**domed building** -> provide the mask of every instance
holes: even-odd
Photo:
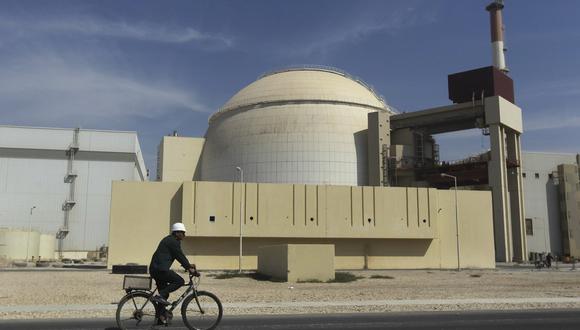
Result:
[[[158,150],[158,182],[143,184],[116,182],[112,189],[109,265],[133,262],[147,263],[156,243],[154,238],[161,239],[170,224],[178,221],[186,224],[188,236],[183,243],[184,252],[197,264],[209,269],[264,269],[268,267],[287,267],[297,259],[305,264],[292,269],[316,270],[317,274],[334,274],[334,269],[441,268],[467,267],[494,268],[494,248],[491,192],[487,191],[452,191],[413,186],[389,187],[390,169],[384,162],[403,164],[402,160],[425,161],[430,155],[424,139],[407,127],[392,129],[402,122],[393,121],[394,112],[370,87],[360,80],[334,69],[305,67],[288,69],[267,74],[240,90],[218,111],[210,117],[205,137],[164,136]],[[145,250],[142,241],[126,241],[126,231],[139,228],[139,234],[151,238]],[[461,255],[453,248],[461,235]],[[279,270],[283,277],[290,273],[290,267]],[[461,219],[462,231],[458,232],[457,219]],[[289,262],[273,264],[272,260],[285,260]],[[422,152],[422,158],[414,157],[417,150]],[[457,207],[457,195],[463,203]],[[463,106],[471,111],[472,103]],[[237,169],[243,170],[243,181]]]
[[[263,183],[294,183],[336,185],[364,185],[368,184],[367,163],[367,113],[379,111],[390,111],[388,105],[365,83],[343,72],[326,68],[294,68],[269,73],[239,91],[217,112],[210,117],[197,175],[200,181],[235,181],[237,177],[236,167],[243,168],[245,181]]]

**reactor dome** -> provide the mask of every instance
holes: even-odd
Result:
[[[199,165],[199,179],[205,181],[232,181],[237,179],[236,166],[243,169],[244,181],[264,183],[291,183],[345,185],[368,185],[367,152],[367,113],[378,111],[390,111],[388,105],[364,82],[338,70],[325,68],[302,67],[282,70],[266,74],[237,93],[218,111],[210,117],[205,143]]]

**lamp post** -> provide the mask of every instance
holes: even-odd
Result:
[[[236,170],[240,172],[240,218],[239,239],[239,273],[243,272],[242,271],[242,250],[243,244],[242,246],[243,234],[243,226],[242,226],[244,218],[244,199],[243,182],[244,184],[243,175],[243,169],[240,167],[236,167]]]
[[[37,207],[36,206],[32,206],[30,209],[28,223],[29,224],[27,236],[27,241],[26,256],[26,260],[24,261],[28,261],[29,255],[30,234],[31,232],[31,219],[33,210]]]
[[[457,177],[455,176],[444,173],[441,173],[441,177],[445,177],[450,178],[454,180],[455,202],[455,212],[456,234],[456,239],[457,261],[457,268],[458,272],[461,269],[460,264],[460,252],[459,235],[458,214],[458,208],[457,187]]]

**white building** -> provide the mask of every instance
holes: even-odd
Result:
[[[380,111],[390,112],[390,107],[370,87],[360,80],[338,70],[322,67],[302,67],[286,69],[267,74],[242,89],[235,95],[217,112],[211,116],[196,177],[203,181],[236,181],[236,167],[243,168],[245,180],[249,182],[274,183],[292,183],[346,185],[368,185],[367,140],[368,113]]]
[[[525,203],[526,234],[528,245],[528,252],[535,253],[541,253],[550,252],[557,255],[563,255],[563,244],[562,235],[569,235],[568,230],[563,230],[562,225],[564,215],[562,211],[562,198],[559,187],[560,184],[558,166],[562,164],[572,164],[578,166],[579,157],[577,154],[534,152],[523,152],[523,167],[522,171]],[[580,223],[580,219],[570,219],[574,221]]]
[[[51,233],[64,238],[59,241],[59,248],[65,256],[77,256],[74,252],[93,251],[108,243],[111,180],[130,180],[143,181],[148,179],[136,132],[104,131],[94,130],[0,126],[0,227],[40,231],[44,233]]]

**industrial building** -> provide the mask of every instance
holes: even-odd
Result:
[[[526,235],[528,243],[528,251],[533,254],[548,253],[558,256],[580,256],[580,242],[575,238],[580,237],[580,212],[579,174],[580,155],[572,154],[535,152],[523,152],[523,170],[522,174],[525,194],[525,215]]]
[[[496,262],[525,261],[544,251],[563,256],[580,256],[580,218],[579,155],[521,152],[522,110],[516,105],[512,78],[508,77],[503,45],[502,1],[495,1],[485,8],[490,12],[493,65],[448,75],[449,98],[452,104],[401,114],[367,83],[339,69],[321,66],[290,67],[269,72],[242,88],[209,118],[207,131],[203,137],[164,136],[158,148],[157,181],[149,183],[136,132],[0,126],[0,258],[22,259],[58,257],[86,258],[87,252],[109,245],[109,264],[146,263],[172,222],[185,222],[189,236],[183,244],[186,255],[204,269],[256,269],[260,247],[276,245],[333,245],[336,268],[493,268]],[[477,128],[490,139],[490,151],[455,162],[440,161],[437,134]]]
[[[39,256],[43,259],[55,259],[55,249],[62,257],[77,258],[87,258],[87,251],[94,251],[108,244],[109,222],[109,211],[111,195],[111,184],[112,180],[129,181],[147,181],[147,174],[136,132],[6,126],[0,126],[0,228],[0,257],[11,259],[31,259]],[[53,244],[52,257],[44,247]],[[45,236],[52,236],[52,244],[48,240]]]
[[[381,112],[392,113],[382,98],[361,80],[335,69],[319,68],[299,68],[272,72],[261,77],[238,92],[219,110],[211,116],[199,165],[199,181],[233,181],[235,172],[231,171],[238,166],[244,169],[245,180],[251,182],[289,183],[344,185],[367,185],[367,116],[369,112]]]
[[[165,136],[159,147],[159,183],[114,182],[113,187],[109,265],[130,262],[145,263],[171,222],[183,221],[190,229],[183,246],[194,261],[208,268],[256,268],[259,246],[278,244],[331,244],[335,246],[335,264],[341,268],[424,268],[493,267],[497,257],[497,237],[506,242],[524,238],[519,228],[512,232],[493,229],[496,223],[512,231],[508,211],[500,209],[504,217],[494,221],[492,192],[488,191],[459,191],[430,189],[430,181],[420,175],[436,169],[439,184],[443,172],[457,174],[458,167],[441,166],[434,155],[436,150],[430,129],[456,130],[481,125],[512,132],[521,132],[521,110],[500,96],[490,95],[481,100],[405,114],[397,114],[365,84],[341,71],[316,67],[303,67],[277,71],[259,78],[232,97],[223,109],[212,115],[205,138]],[[485,166],[508,177],[506,161]],[[127,241],[124,234],[128,229],[149,240]],[[238,261],[237,241],[244,234],[243,262]],[[512,256],[514,251],[504,245],[501,257]],[[508,187],[505,179],[497,190],[501,192]],[[507,200],[498,198],[504,206]]]
[[[256,269],[258,250],[263,246],[285,244],[334,245],[336,268],[452,268],[463,267],[492,268],[495,263],[492,200],[490,191],[460,191],[431,189],[421,183],[411,187],[387,187],[389,180],[379,178],[382,164],[381,150],[390,150],[390,141],[403,160],[417,148],[407,142],[409,129],[405,128],[390,139],[389,121],[395,113],[368,85],[342,71],[317,67],[302,67],[277,71],[263,76],[240,91],[210,118],[208,130],[204,138],[165,136],[159,146],[158,171],[159,183],[113,182],[108,264],[147,263],[158,242],[172,222],[181,221],[188,227],[188,236],[183,243],[184,250],[191,260],[206,269]],[[498,96],[489,99],[488,112],[500,111]],[[126,231],[147,239],[127,240]],[[237,247],[243,235],[242,257]]]
[[[376,111],[392,113],[384,101],[370,87],[360,80],[336,69],[317,67],[304,67],[273,72],[263,76],[234,95],[223,107],[210,117],[208,130],[204,138],[188,139],[165,137],[159,149],[160,159],[171,153],[166,150],[176,143],[190,143],[186,150],[200,150],[193,153],[200,158],[186,160],[191,168],[175,179],[179,181],[188,180],[211,181],[236,181],[238,174],[235,167],[243,168],[245,180],[249,182],[348,185],[359,186],[368,184],[367,139],[367,114]],[[164,181],[173,181],[168,173],[178,171],[175,167],[187,166],[183,161],[165,159],[159,163],[159,180]]]
[[[414,128],[421,124],[407,114],[396,114],[365,84],[343,72],[326,68],[303,67],[277,71],[259,78],[232,97],[224,108],[212,116],[205,138],[165,136],[159,147],[159,183],[114,182],[113,187],[109,265],[130,262],[146,263],[157,242],[171,222],[182,221],[190,228],[184,247],[194,261],[208,268],[257,268],[257,249],[263,245],[306,243],[335,245],[335,264],[341,268],[428,268],[493,267],[495,260],[492,195],[489,191],[458,191],[456,198],[453,191],[428,188],[428,183],[414,174],[428,165],[436,166],[432,137],[417,140]],[[521,111],[502,97],[491,95],[484,100],[413,113],[432,117],[426,123],[437,123],[441,114],[451,123],[458,120],[462,129],[467,116],[480,116],[486,125],[510,125],[521,132]],[[242,231],[244,238],[243,262],[238,261],[237,243]],[[149,240],[127,241],[124,234],[128,229]],[[274,82],[273,87],[254,89],[265,81]],[[417,141],[426,141],[422,147],[417,146]],[[407,172],[409,165],[417,170]]]
[[[335,265],[340,268],[428,268],[493,267],[496,261],[527,261],[521,161],[522,110],[515,105],[513,84],[505,64],[501,19],[502,1],[495,1],[487,7],[492,25],[493,66],[452,74],[448,76],[450,105],[406,113],[397,113],[368,84],[340,70],[324,67],[294,67],[267,73],[243,88],[210,117],[207,132],[203,138],[164,137],[159,147],[158,183],[113,183],[108,265],[130,262],[146,263],[157,243],[172,222],[183,221],[190,230],[183,246],[191,259],[204,268],[257,268],[257,250],[262,246],[277,244],[330,244],[335,246]],[[434,134],[479,128],[490,138],[491,152],[474,168],[469,164],[448,164],[440,162]],[[124,233],[130,228],[149,240],[126,241]],[[474,182],[485,185],[488,190],[478,191],[456,189]]]

